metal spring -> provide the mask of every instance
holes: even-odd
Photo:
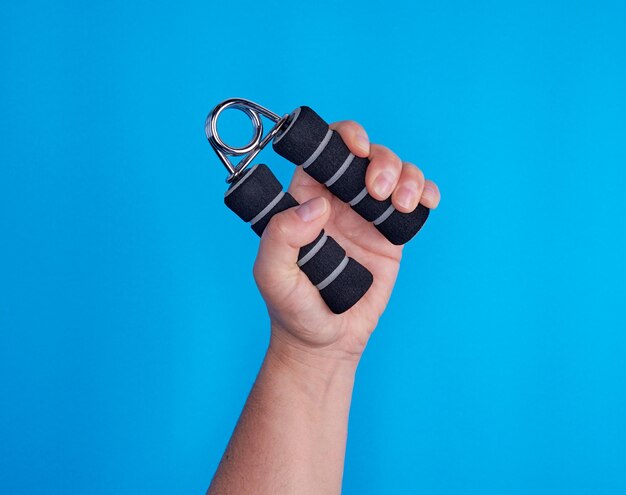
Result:
[[[288,115],[281,117],[268,109],[253,102],[242,98],[233,98],[222,101],[208,115],[205,122],[205,131],[207,139],[230,174],[225,181],[229,183],[236,179],[245,169],[261,150],[276,136],[288,118]],[[240,110],[249,117],[253,128],[253,136],[249,143],[242,147],[234,147],[227,144],[220,138],[217,128],[217,121],[222,112],[230,108]],[[264,138],[263,136],[263,126],[261,115],[276,123]],[[232,164],[229,157],[246,155],[236,165]]]

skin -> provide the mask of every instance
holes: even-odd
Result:
[[[339,494],[341,489],[349,410],[356,369],[367,342],[386,306],[397,277],[403,248],[390,243],[371,225],[298,167],[288,190],[302,205],[274,215],[263,234],[254,268],[255,280],[267,305],[271,326],[270,344],[259,374],[208,492],[210,494]],[[390,196],[395,207],[402,212],[410,212],[420,203],[432,209],[436,208],[440,199],[439,189],[415,166],[402,160],[386,147],[370,143],[365,130],[353,121],[341,121],[330,126],[340,134],[353,154],[371,159],[366,176],[367,191],[376,199],[383,200]],[[372,272],[374,281],[369,291],[353,308],[341,315],[335,315],[326,306],[316,289],[296,264],[299,248],[314,240],[323,227],[349,254]]]

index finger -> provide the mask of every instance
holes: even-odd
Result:
[[[329,126],[334,131],[338,132],[344,142],[349,149],[351,153],[359,157],[365,158],[369,156],[370,152],[370,142],[367,133],[361,125],[354,121],[347,120],[333,123]]]

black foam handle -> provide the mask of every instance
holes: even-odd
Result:
[[[328,124],[309,107],[303,106],[298,108],[290,115],[284,132],[277,135],[273,143],[274,150],[282,156],[297,165],[302,166],[305,171],[319,182],[327,186],[332,193],[343,201],[350,204],[353,209],[368,221],[372,222],[381,233],[392,243],[398,245],[405,244],[420,230],[428,217],[430,210],[420,203],[412,213],[403,213],[394,208],[390,198],[384,201],[378,201],[368,194],[365,184],[365,176],[369,160],[352,154],[338,133],[330,129]]]
[[[299,267],[317,288],[328,307],[336,314],[344,313],[357,302],[367,292],[373,281],[372,274],[354,259],[348,257],[344,249],[331,237],[322,230],[315,240],[300,249],[298,260]],[[243,220],[250,223],[253,230],[260,236],[274,215],[299,204],[288,192],[284,192],[280,183],[268,167],[259,163],[243,173],[240,179],[233,182],[225,194],[224,203]]]

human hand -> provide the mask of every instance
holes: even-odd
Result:
[[[338,361],[357,363],[369,338],[386,306],[396,280],[403,247],[392,244],[370,224],[301,169],[297,168],[288,191],[302,204],[274,216],[263,233],[254,269],[255,279],[268,308],[272,326],[272,337],[270,348],[276,354],[322,367]],[[342,121],[330,126],[340,134],[353,155],[370,158],[366,176],[366,184],[369,194],[378,200],[384,200],[391,196],[395,208],[402,212],[411,212],[420,203],[432,209],[437,207],[440,197],[438,189],[416,166],[401,160],[385,146],[371,144],[363,128],[353,121]],[[359,302],[344,314],[336,315],[329,310],[317,290],[296,264],[300,248],[315,239],[323,227],[346,251],[348,255],[370,270],[374,279],[372,286]]]

